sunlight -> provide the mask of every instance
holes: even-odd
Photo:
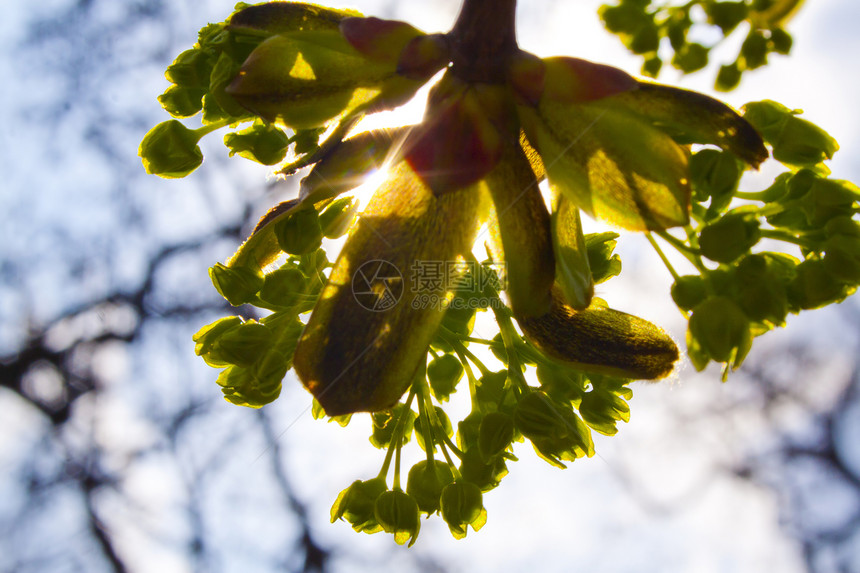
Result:
[[[443,74],[440,72],[423,86],[410,101],[403,105],[394,109],[367,115],[356,126],[349,135],[373,130],[419,124],[423,118],[428,92]],[[394,144],[383,166],[367,178],[363,184],[353,190],[354,195],[359,204],[359,213],[363,210],[372,195],[386,179],[391,162],[400,150],[400,144]]]

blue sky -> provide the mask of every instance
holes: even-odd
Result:
[[[51,323],[58,315],[114,292],[132,291],[145,277],[148,259],[162,247],[202,241],[203,246],[169,259],[156,276],[156,288],[147,302],[155,319],[132,345],[103,346],[79,360],[91,365],[104,393],[80,404],[63,443],[74,453],[92,441],[110,453],[107,463],[126,472],[119,496],[107,492],[99,503],[134,571],[191,571],[196,567],[186,548],[193,529],[182,510],[196,497],[214,550],[202,563],[203,570],[274,571],[273,558],[298,528],[288,513],[270,508],[278,493],[257,415],[220,400],[213,371],[194,358],[190,334],[215,317],[195,317],[193,324],[167,312],[178,304],[212,303],[217,296],[208,285],[206,267],[229,256],[240,238],[214,234],[220,226],[247,227],[274,202],[296,191],[290,184],[273,185],[267,169],[228,157],[217,141],[207,143],[205,166],[184,181],[166,181],[143,175],[136,144],[151,125],[166,118],[155,99],[166,85],[162,72],[174,55],[192,44],[200,26],[227,16],[234,2],[94,2],[86,19],[43,23],[74,3],[60,1],[6,5],[0,29],[0,72],[9,81],[0,94],[5,126],[0,132],[0,239],[0,348],[4,355],[19,347],[29,331]],[[857,347],[843,307],[858,304],[851,299],[841,307],[799,320],[793,330],[769,334],[751,358],[767,363],[790,343],[809,350],[811,358],[790,372],[773,375],[797,399],[765,408],[755,381],[741,372],[722,385],[714,374],[697,375],[688,364],[668,383],[634,386],[633,418],[615,438],[597,440],[598,455],[561,471],[547,465],[522,444],[502,486],[485,497],[490,519],[482,531],[455,542],[440,519],[426,521],[411,555],[396,547],[387,535],[357,535],[344,523],[328,524],[329,508],[338,492],[354,479],[375,476],[383,456],[367,442],[369,422],[357,418],[347,429],[310,419],[310,397],[289,374],[282,398],[267,409],[268,420],[285,452],[280,459],[298,497],[306,503],[315,535],[338,551],[336,571],[376,571],[380,561],[418,571],[415,558],[433,560],[453,571],[481,570],[718,572],[803,571],[802,553],[781,526],[789,517],[775,490],[732,473],[751,459],[780,472],[771,452],[784,436],[813,432],[815,415],[833,408]],[[831,165],[836,177],[860,181],[859,52],[860,5],[850,0],[810,1],[789,27],[795,36],[794,54],[746,77],[740,89],[724,97],[734,106],[766,97],[805,111],[805,117],[825,127],[843,146]],[[520,45],[542,56],[564,54],[609,63],[636,74],[640,63],[603,30],[594,12],[601,2],[529,0],[520,6]],[[667,325],[678,340],[683,339],[683,324],[667,297],[669,279],[656,257],[634,238],[620,250],[631,280],[617,279],[602,294],[619,307]],[[0,524],[30,503],[16,475],[29,454],[47,439],[44,421],[16,397],[0,391],[0,431]],[[408,21],[430,32],[448,29],[459,7],[456,1],[407,2],[369,1],[336,4]],[[71,492],[54,498],[35,525],[55,537],[54,551],[86,556],[76,529],[81,508]],[[51,329],[56,348],[103,329],[133,330],[135,317],[107,310]],[[859,500],[835,486],[804,502],[805,511],[823,523],[838,522]],[[157,426],[192,402],[207,410],[178,440],[141,459],[135,453],[164,439]],[[46,550],[39,537],[22,530],[0,544],[0,570],[12,548],[29,556]],[[707,92],[712,82],[713,69],[686,79],[669,70],[660,80]],[[814,469],[800,469],[789,478],[814,487],[820,477]],[[54,392],[50,376],[37,376],[32,383],[42,393]],[[48,451],[40,460],[48,466],[63,462]],[[859,467],[856,445],[846,455]],[[157,17],[140,8],[158,7]]]

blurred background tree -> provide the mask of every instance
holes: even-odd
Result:
[[[252,221],[277,198],[295,195],[294,182],[264,182],[266,169],[227,160],[223,149],[206,150],[208,168],[168,187],[144,175],[135,151],[142,135],[161,115],[155,96],[163,90],[162,70],[192,40],[202,20],[220,21],[233,2],[60,0],[6,10],[0,64],[10,88],[4,91],[0,277],[0,571],[375,571],[380,561],[403,570],[520,569],[526,562],[553,571],[573,566],[607,571],[636,570],[648,562],[665,571],[855,571],[860,569],[860,404],[856,297],[761,344],[729,384],[719,385],[717,372],[695,375],[686,367],[678,382],[638,390],[634,418],[614,441],[597,445],[601,456],[563,472],[523,459],[507,492],[486,499],[493,518],[480,534],[456,546],[444,527],[427,527],[412,552],[400,551],[386,536],[356,537],[346,525],[328,525],[330,502],[359,464],[377,468],[379,459],[355,460],[351,450],[367,452],[365,427],[346,430],[310,420],[310,395],[288,380],[281,401],[257,412],[229,407],[212,384],[212,372],[194,356],[190,338],[198,326],[228,312],[208,281],[206,267],[232,252]],[[606,50],[606,56],[558,47],[559,38],[541,54],[564,53],[605,61],[637,72],[639,64],[600,29],[596,1],[572,9],[547,0],[521,16],[522,44],[553,31],[565,17],[571,34],[591,29],[589,50]],[[794,54],[802,63],[828,52],[850,73],[852,45],[844,23],[858,8],[849,1],[811,3],[799,17]],[[807,113],[836,136],[846,150],[835,175],[860,180],[856,151],[857,115],[839,106],[858,74],[848,74],[820,87],[827,112],[805,105]],[[364,1],[361,11],[415,22],[427,30],[448,28],[459,5],[452,0],[432,4]],[[615,293],[651,317],[667,309],[647,303],[650,296],[667,288],[655,258],[631,247],[627,270],[643,274],[639,292]],[[758,89],[793,69],[789,57],[784,66],[761,70]],[[768,97],[794,104],[786,94],[759,92],[732,102]],[[845,118],[842,126],[827,124],[828,113]],[[756,73],[743,76],[745,83],[756,84]]]

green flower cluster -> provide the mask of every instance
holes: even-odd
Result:
[[[228,20],[201,28],[195,47],[181,53],[164,73],[171,86],[157,99],[174,118],[187,118],[201,113],[202,126],[193,130],[174,119],[155,126],[141,142],[139,150],[146,172],[168,178],[184,177],[201,165],[204,158],[197,142],[205,135],[226,126],[251,125],[224,135],[224,143],[232,155],[236,154],[269,166],[282,162],[291,148],[297,160],[319,150],[318,140],[333,119],[341,123],[338,141],[361,113],[370,110],[376,111],[400,104],[411,96],[441,66],[434,63],[433,39],[422,42],[424,35],[406,23],[376,31],[382,20],[358,18],[360,13],[295,2],[252,5],[240,2]],[[408,44],[419,53],[401,62],[397,58]],[[293,129],[292,135],[287,135],[282,126]],[[359,24],[342,26],[345,19]]]
[[[345,197],[330,202],[320,214],[314,206],[299,205],[297,201],[288,201],[274,208],[261,221],[254,234],[226,264],[218,263],[210,269],[210,276],[217,291],[233,306],[249,304],[272,312],[259,321],[251,320],[245,321],[236,316],[221,319],[201,329],[194,335],[195,351],[210,366],[224,369],[217,380],[227,400],[237,405],[259,407],[271,402],[280,394],[282,380],[292,365],[294,352],[304,325],[298,316],[312,310],[327,280],[326,274],[331,265],[320,245],[323,237],[336,238],[344,234],[354,219],[356,205],[352,198]],[[274,263],[284,253],[288,257],[275,269],[264,274],[262,269]]]
[[[738,192],[742,170],[736,159],[723,152],[706,148],[693,155],[691,162],[694,194],[693,223],[687,230],[686,242],[667,233],[661,234],[691,260],[699,274],[677,276],[671,291],[675,303],[689,315],[688,354],[695,367],[701,370],[712,360],[737,369],[751,347],[753,338],[785,323],[787,315],[839,302],[856,291],[860,281],[860,189],[850,182],[831,179],[823,161],[830,159],[838,148],[837,142],[819,127],[799,117],[799,113],[769,100],[745,105],[745,116],[772,147],[774,157],[791,169],[777,177],[773,185],[760,192]],[[755,250],[761,240],[782,241],[789,250],[799,250],[800,258],[781,252]],[[735,197],[746,200],[741,206],[731,202]],[[719,264],[714,268],[705,264],[706,260]]]
[[[698,370],[714,361],[738,368],[756,336],[785,323],[788,314],[840,301],[856,290],[860,277],[859,190],[848,182],[830,179],[825,163],[839,147],[828,134],[789,109],[770,101],[747,104],[744,116],[706,95],[638,80],[617,69],[570,57],[539,58],[516,47],[515,34],[471,27],[503,9],[513,20],[514,0],[469,2],[449,34],[425,34],[409,25],[291,1],[239,6],[227,22],[205,26],[195,47],[179,56],[165,74],[172,85],[159,100],[175,118],[202,113],[202,127],[192,131],[174,118],[153,128],[140,145],[145,169],[165,177],[182,177],[201,164],[198,138],[220,127],[246,125],[224,136],[231,153],[266,164],[287,162],[281,174],[312,166],[302,181],[299,197],[273,207],[231,258],[210,268],[213,285],[231,305],[261,308],[260,319],[224,318],[200,330],[194,337],[197,355],[222,372],[217,380],[228,402],[258,408],[275,399],[290,368],[314,397],[313,415],[347,425],[355,412],[370,412],[372,446],[387,451],[378,475],[345,488],[332,508],[331,521],[346,520],[357,532],[389,532],[399,544],[416,542],[422,515],[440,514],[456,539],[486,523],[483,494],[498,486],[514,457],[514,443],[529,441],[538,455],[555,467],[594,454],[592,431],[612,436],[630,416],[631,380],[658,380],[671,374],[680,356],[674,340],[651,322],[613,309],[594,295],[595,285],[621,274],[621,260],[613,253],[618,233],[584,234],[579,212],[646,235],[675,279],[671,295],[689,320],[687,352]],[[690,1],[683,10],[699,4],[726,34],[746,18],[758,32],[768,23],[771,36],[789,14],[788,3]],[[669,25],[647,11],[648,1],[627,0],[602,14],[609,27],[625,33],[634,49],[657,56],[653,35],[669,34]],[[447,71],[430,92],[426,116],[419,125],[348,134],[362,115],[402,104],[442,68]],[[743,173],[768,159],[767,145],[788,170],[764,191],[739,192]],[[378,169],[387,175],[359,215],[351,192]],[[427,458],[411,467],[401,484],[401,451],[414,437]],[[695,274],[679,276],[661,249],[660,238],[690,261]],[[453,422],[442,407],[457,392],[472,405],[466,418]],[[477,315],[491,311],[499,330],[492,338],[476,334]],[[335,262],[329,262],[322,241],[349,234]],[[488,260],[478,263],[471,251],[485,222]],[[762,239],[783,241],[801,256],[757,249]],[[683,19],[672,43],[682,52],[690,25]],[[441,275],[426,275],[426,263],[440,264]],[[493,355],[502,366],[486,366]]]
[[[617,422],[629,420],[630,379],[589,373],[549,357],[521,338],[514,328],[508,309],[502,305],[496,287],[501,283],[490,262],[473,267],[482,277],[464,276],[464,284],[487,283],[484,289],[462,288],[454,296],[465,304],[451,304],[431,343],[424,367],[412,382],[407,402],[371,414],[373,446],[388,450],[381,471],[375,478],[356,482],[340,493],[331,511],[331,521],[346,520],[356,531],[368,533],[389,532],[398,543],[414,543],[420,530],[420,515],[440,514],[455,538],[465,537],[469,526],[476,531],[486,523],[487,513],[482,501],[483,494],[497,487],[508,472],[507,463],[518,460],[513,452],[514,444],[528,440],[541,458],[562,469],[565,462],[595,455],[591,431],[614,436]],[[620,269],[620,258],[612,253],[616,234],[586,235],[593,267],[605,270],[598,278],[604,281]],[[464,377],[468,385],[472,411],[455,428],[442,407]],[[408,469],[405,492],[400,485],[400,451],[413,437],[428,456]],[[491,309],[495,312],[501,332],[491,340],[474,337],[475,314]],[[488,347],[505,368],[493,371],[469,348],[475,345]],[[539,386],[530,386],[525,378],[536,372]],[[393,486],[389,490],[387,477],[394,460]],[[349,422],[351,414],[332,418],[343,425]],[[314,415],[322,418],[326,412],[315,402]]]
[[[721,66],[715,81],[715,89],[728,92],[738,86],[744,72],[765,66],[771,53],[789,55],[793,42],[792,36],[783,28],[804,0],[692,0],[682,3],[652,0],[621,0],[618,4],[602,6],[599,13],[607,30],[617,35],[632,53],[643,56],[642,74],[657,78],[662,67],[664,50],[668,47],[672,51],[671,66],[686,74],[701,70],[708,65],[711,50],[745,24],[746,34],[735,61]],[[691,40],[691,31],[706,27],[718,30],[723,39],[710,45]]]

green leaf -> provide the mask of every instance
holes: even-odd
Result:
[[[484,180],[493,204],[489,220],[492,253],[495,263],[504,265],[505,283],[504,287],[513,311],[520,314],[539,315],[548,311],[550,303],[550,293],[556,273],[556,261],[549,214],[538,186],[538,182],[525,155],[518,146],[509,146],[509,150]]]
[[[343,248],[332,270],[324,293],[318,300],[301,341],[295,364],[297,375],[331,414],[379,410],[393,405],[405,391],[422,361],[426,359],[427,348],[446,312],[440,306],[413,304],[419,298],[408,290],[419,286],[422,294],[442,300],[448,297],[445,284],[422,285],[424,268],[415,261],[454,261],[470,249],[478,230],[482,196],[467,189],[436,197],[404,161],[389,171],[389,178],[374,194]],[[465,269],[454,269],[448,280],[455,281]],[[447,228],[447,233],[439,234],[439,228]]]

